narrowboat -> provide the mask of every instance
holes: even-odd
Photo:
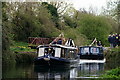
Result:
[[[79,53],[78,54],[80,55],[80,59],[88,59],[91,60],[89,59],[94,60],[103,60],[104,59],[103,48],[104,47],[91,46],[81,46],[83,47],[79,47]]]
[[[40,65],[45,66],[43,65],[47,66],[45,65],[49,66],[56,65],[60,65],[60,66],[73,64],[78,62],[79,61],[78,58],[79,60],[78,53],[78,48],[76,47],[64,45],[56,44],[52,44],[50,45],[39,45],[37,48],[37,55],[38,55],[36,59],[34,61],[35,65]]]

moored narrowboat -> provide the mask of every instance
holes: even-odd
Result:
[[[103,60],[104,59],[103,48],[103,47],[89,46],[81,46],[83,47],[79,47],[79,51],[80,59],[88,59],[91,60],[89,59],[94,60]]]

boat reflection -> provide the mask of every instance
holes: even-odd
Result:
[[[40,79],[52,79],[50,78],[55,79],[64,79],[77,78],[81,78],[90,77],[88,76],[93,77],[91,76],[95,77],[99,77],[102,73],[104,70],[104,63],[84,63],[86,64],[81,64],[77,67],[72,68],[64,67],[59,67],[61,66],[57,67],[48,67],[50,68],[46,67],[36,66],[35,65],[34,70],[37,74],[37,78]]]
[[[69,67],[55,66],[47,67],[43,66],[45,67],[41,66],[36,66],[35,65],[34,70],[37,74],[38,75],[38,79],[51,79],[49,78],[56,79],[60,79],[65,78],[69,79],[70,77],[70,71],[69,73],[70,69]]]
[[[95,77],[100,76],[104,70],[104,63],[87,63],[83,64],[80,64],[79,71],[79,76],[87,77],[89,76],[93,77],[91,76]]]

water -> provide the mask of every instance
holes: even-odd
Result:
[[[3,78],[31,78],[46,79],[52,78],[55,79],[59,79],[57,78],[61,79],[68,78],[66,79],[75,78],[92,78],[92,77],[96,78],[100,76],[104,72],[105,68],[104,69],[105,64],[103,63],[95,63],[91,62],[93,63],[81,63],[76,66],[71,68],[65,67],[49,67],[51,68],[39,66],[35,66],[32,64],[18,64],[14,66],[4,66],[3,73]]]

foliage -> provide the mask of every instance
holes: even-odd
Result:
[[[32,49],[29,47],[28,48],[28,43],[24,42],[14,42],[12,46],[10,48],[11,51],[19,53],[17,52],[36,52],[36,50]]]
[[[70,26],[72,28],[76,28],[77,27],[77,23],[76,22],[74,18],[73,20],[70,16],[66,16],[65,15],[64,20],[67,26]]]
[[[10,46],[12,38],[11,37],[11,33],[10,35],[11,31],[11,26],[10,28],[11,24],[9,20],[8,19],[8,15],[7,17],[5,9],[7,8],[6,4],[3,4],[2,7],[3,16],[5,16],[1,19],[3,20],[2,25],[2,33],[3,31],[2,36],[2,56],[5,56],[3,57],[2,57],[2,61],[3,65],[8,65],[6,64],[14,63],[15,62],[14,58],[15,56],[14,55],[10,50]]]
[[[55,23],[51,20],[52,16],[49,14],[47,9],[41,6],[38,7],[35,13],[35,11],[34,11],[30,8],[26,7],[21,7],[21,6],[29,4],[27,3],[25,4],[21,3],[22,4],[24,5],[19,5],[19,4],[17,5],[21,8],[18,8],[18,11],[16,11],[13,13],[17,15],[13,16],[12,21],[13,22],[12,27],[14,35],[14,40],[21,41],[27,41],[28,37],[49,37],[56,36],[57,33],[58,36],[59,32],[55,27]],[[24,12],[22,11],[26,9],[24,8],[28,8],[27,9],[28,12],[24,11]],[[28,3],[31,4],[33,3]],[[42,16],[45,15],[47,16]],[[12,5],[11,3],[10,5]],[[54,34],[55,32],[56,34]],[[14,3],[13,4],[14,6]]]
[[[120,33],[120,13],[119,15],[120,11],[120,0],[115,0],[117,1],[111,1],[107,2],[107,7],[105,8],[104,9],[102,14],[113,19],[116,23],[114,23],[115,26],[117,23],[117,29],[115,31],[116,33]]]
[[[49,4],[46,2],[42,2],[42,5],[46,7],[54,18],[55,18],[57,19],[53,19],[53,21],[58,20],[59,16],[58,18],[58,15],[56,7],[52,6],[54,5]]]
[[[14,52],[15,54],[15,59],[16,63],[33,63],[34,59],[37,55],[35,52],[37,51],[34,49],[32,49],[28,47],[28,43],[22,42],[14,42],[12,46],[11,45],[10,50]]]
[[[120,67],[113,69],[105,72],[107,73],[101,76],[103,77],[106,78],[120,78]]]
[[[84,34],[89,40],[94,40],[92,39],[97,38],[97,40],[103,41],[102,42],[104,45],[108,43],[106,43],[107,41],[107,36],[109,35],[111,28],[111,26],[107,20],[108,19],[103,18],[105,17],[100,16],[96,16],[88,14],[83,14],[79,16],[82,16],[78,18],[80,19],[78,22],[78,26],[79,24],[78,30],[82,33],[80,34]]]
[[[73,14],[68,16],[68,13],[67,16],[66,14],[64,18],[65,22],[66,25],[72,27],[70,28],[75,28],[75,30],[79,30],[77,32],[79,33],[76,33],[80,36],[81,34],[85,36],[86,36],[87,40],[88,38],[87,43],[88,43],[90,44],[94,38],[97,38],[97,40],[102,42],[102,45],[108,45],[108,43],[107,39],[108,35],[112,32],[112,26],[114,25],[109,23],[113,21],[103,16],[100,16],[85,12],[81,11],[78,11],[73,9],[72,12],[73,10]]]
[[[120,66],[119,61],[120,63],[120,47],[116,48],[114,48],[107,50],[104,54],[107,61],[105,62],[109,63],[111,64],[107,64],[107,67],[112,68],[112,69]],[[114,66],[113,67],[113,65],[114,65]]]
[[[56,7],[58,15],[61,16],[63,16],[67,11],[67,9],[71,9],[72,7],[71,8],[72,4],[64,1],[51,1],[49,2],[48,0],[48,4],[49,3],[55,7]]]
[[[67,35],[74,35],[71,37],[75,37],[72,39],[77,39],[77,40],[81,38],[84,40],[84,39],[85,38],[80,36],[82,35],[87,37],[87,39],[92,40],[96,37],[97,39],[102,41],[105,45],[106,43],[108,34],[110,33],[111,26],[105,18],[100,16],[96,16],[86,13],[78,12],[74,14],[71,17],[66,15],[64,16],[64,20],[65,22],[63,23],[58,20],[59,17],[58,16],[56,8],[50,4],[43,2],[42,4],[34,3],[36,4],[30,3],[13,3],[9,4],[9,6],[12,5],[11,12],[15,14],[16,15],[11,16],[12,24],[11,22],[12,30],[12,35],[14,39],[14,40],[21,41],[27,41],[27,38],[30,37],[54,37],[58,35],[61,31],[57,29],[63,29],[63,32],[67,31],[65,29],[66,26],[76,29],[73,29],[71,31],[73,30],[73,32],[77,32],[77,34],[73,33],[67,33]],[[16,12],[13,8],[17,6],[18,6],[18,10]],[[56,28],[56,21],[59,26],[59,28]],[[39,7],[34,7],[34,5],[36,5]],[[53,21],[53,17],[55,18]],[[27,5],[29,6],[26,6]],[[43,16],[44,15],[46,16]],[[79,31],[76,31],[77,30]]]
[[[79,31],[68,26],[66,26],[66,27],[63,31],[66,38],[72,38],[74,40],[75,44],[75,45],[80,46],[80,45],[84,45],[89,44],[86,42],[88,42],[87,38],[85,38],[87,37],[81,34],[80,33]]]
[[[55,22],[57,29],[59,27],[58,20],[59,22],[59,17],[57,12],[57,8],[56,7],[52,5],[47,3],[48,2],[42,2],[42,5],[47,8],[51,15],[52,15],[52,19],[54,23]]]

